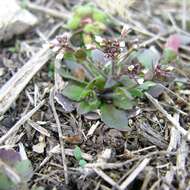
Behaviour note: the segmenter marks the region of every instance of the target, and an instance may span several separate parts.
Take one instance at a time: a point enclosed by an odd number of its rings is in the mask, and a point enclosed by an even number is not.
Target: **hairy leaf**
[[[154,86],[157,84],[151,81],[145,81],[143,84],[139,85],[139,87],[138,88],[143,91],[145,91],[149,89],[149,88]]]
[[[112,105],[107,104],[103,104],[101,107],[101,119],[105,124],[111,128],[113,128],[123,131],[129,131],[130,128],[128,126],[128,120],[126,112],[122,110],[120,110],[116,108]]]
[[[99,108],[99,107],[101,103],[102,102],[97,99],[96,99],[92,101],[84,101],[80,102],[79,106],[77,111],[78,111],[79,114],[86,114],[86,113],[94,111]]]
[[[134,102],[132,100],[125,97],[123,97],[117,96],[119,97],[114,97],[113,100],[113,104],[117,107],[121,109],[128,110],[133,108],[134,104]]]
[[[33,170],[32,165],[30,161],[31,160],[24,160],[17,162],[14,168],[15,168],[15,169],[19,175],[20,177],[21,175],[22,180],[27,181],[31,178],[33,174]]]
[[[63,89],[62,94],[68,98],[75,101],[80,101],[81,97],[80,99],[82,93],[84,89],[84,88],[83,86],[78,84],[79,85],[72,83],[70,83]]]
[[[138,61],[142,64],[143,67],[144,65],[145,69],[152,70],[154,68],[157,63],[159,58],[160,58],[159,54],[154,51],[151,49],[143,49],[145,50],[141,50],[140,55],[139,53],[137,57]]]

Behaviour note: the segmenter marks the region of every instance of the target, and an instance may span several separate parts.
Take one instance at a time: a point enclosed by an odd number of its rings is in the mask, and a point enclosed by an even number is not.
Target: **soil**
[[[174,126],[170,122],[167,117],[156,108],[146,97],[140,101],[138,105],[129,115],[129,122],[130,132],[124,132],[109,128],[94,115],[86,116],[80,116],[74,111],[70,113],[65,112],[61,105],[55,101],[55,105],[63,135],[62,139],[64,146],[66,156],[65,163],[67,167],[67,171],[64,168],[60,149],[54,150],[60,143],[56,119],[50,104],[50,95],[51,89],[54,85],[54,79],[50,67],[54,62],[54,56],[46,65],[36,74],[9,109],[1,118],[0,125],[0,137],[4,135],[21,118],[38,104],[44,98],[45,104],[26,122],[22,126],[13,136],[5,141],[6,146],[14,147],[17,151],[19,142],[23,144],[28,157],[32,163],[34,171],[34,175],[28,183],[30,190],[36,186],[44,187],[44,189],[71,190],[99,190],[120,189],[122,183],[131,176],[135,176],[134,178],[125,189],[130,190],[138,190],[157,189],[161,190],[178,189],[182,190],[190,189],[189,181],[190,179],[190,162],[189,158],[190,148],[188,138],[173,130]],[[67,21],[52,16],[36,10],[31,10],[40,20],[40,24],[34,28],[22,35],[16,36],[8,42],[2,42],[0,50],[0,88],[33,56],[37,53],[44,43],[44,39],[50,40],[61,34],[66,30],[64,26]],[[171,22],[171,18],[168,18],[167,13],[171,14],[182,34],[186,33],[190,39],[190,14],[187,14],[187,25],[186,29],[182,29],[181,24],[182,15],[181,11],[183,6],[182,1],[165,1],[157,0],[150,2],[145,0],[140,2],[137,0],[132,6],[127,9],[129,17],[118,12],[116,12],[114,17],[118,20],[125,23],[135,23],[146,30],[156,35],[160,32],[168,33],[171,29],[175,32],[175,27]],[[180,80],[185,79],[186,82],[176,83],[171,83],[167,87],[175,93],[166,92],[157,98],[159,102],[169,114],[179,119],[179,123],[181,127],[188,131],[190,124],[190,108],[189,77],[188,73],[184,73],[175,77]],[[31,2],[44,7],[58,10],[71,12],[72,7],[80,1],[54,0],[49,0],[43,1],[37,0]],[[83,168],[79,167],[79,163],[73,155],[73,151],[76,145],[80,147],[82,152],[86,154],[86,160],[90,168]],[[152,39],[152,35],[146,35],[143,31],[137,32],[135,30],[129,40],[137,39],[143,42]],[[179,55],[182,57],[185,64],[189,64],[190,58],[189,59],[190,48],[189,44],[185,44],[186,50],[180,49]],[[157,39],[147,46],[153,45],[161,51],[164,46],[164,41]],[[134,171],[138,168],[147,161],[141,172],[140,171],[136,177]],[[69,183],[65,185],[65,172],[67,172]],[[110,178],[119,186],[114,186],[105,176]],[[93,126],[97,125],[91,135],[87,135]],[[39,131],[35,129],[34,124],[41,127]],[[170,35],[166,34],[161,37],[166,38]],[[187,6],[190,11],[190,4],[187,2]],[[46,135],[42,133],[44,127]],[[178,88],[181,83],[182,89]],[[103,8],[103,2],[102,5],[97,5]],[[37,145],[37,152],[34,145]],[[183,102],[179,97],[183,98]]]

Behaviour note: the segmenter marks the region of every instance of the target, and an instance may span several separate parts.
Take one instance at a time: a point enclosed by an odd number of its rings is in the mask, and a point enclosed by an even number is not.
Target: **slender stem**
[[[98,74],[100,74],[105,78],[107,78],[105,74],[100,70],[102,69],[100,69],[95,65],[97,64],[93,64],[88,58],[87,60],[88,64],[96,70]]]
[[[112,60],[112,76],[114,76],[115,72],[115,60]]]
[[[90,78],[93,79],[95,77],[93,73],[91,71],[89,67],[83,63],[81,63],[81,64],[86,71],[90,74]]]

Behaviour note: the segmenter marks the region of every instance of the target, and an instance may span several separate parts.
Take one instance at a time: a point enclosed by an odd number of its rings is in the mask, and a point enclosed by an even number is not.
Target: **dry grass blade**
[[[47,14],[53,17],[58,18],[65,20],[66,20],[70,17],[69,12],[68,12],[64,14],[63,12],[58,12],[60,11],[54,10],[49,8],[34,4],[34,3],[27,2],[27,8],[29,8],[31,10],[42,12],[42,13]]]
[[[44,105],[45,101],[44,99],[43,101],[42,101],[35,107],[29,112],[20,119],[9,131],[0,138],[0,144],[4,143],[4,141],[10,137],[11,137],[12,134],[16,133],[21,126],[37,111]]]
[[[48,47],[45,47],[37,54],[32,57],[16,74],[0,89],[0,115],[4,114],[9,108],[13,102],[14,102],[25,87],[32,78],[42,67],[50,58],[52,56],[52,52],[50,51]]]
[[[115,188],[118,188],[116,189],[120,190],[120,188],[116,182],[102,171],[101,169],[97,168],[93,168],[94,171],[107,182]]]
[[[139,165],[130,175],[120,186],[120,188],[121,190],[125,190],[132,181],[138,176],[140,172],[142,172],[145,167],[146,167],[150,160],[149,158],[145,158]]]
[[[169,114],[168,114],[166,110],[164,110],[164,108],[160,105],[158,101],[149,94],[145,92],[146,97],[148,98],[159,111],[172,123],[175,128],[176,126],[176,128],[182,135],[186,136],[188,133],[185,129],[181,127],[178,121]]]
[[[29,119],[28,122],[28,124],[32,126],[34,129],[40,133],[45,136],[50,137],[50,133],[44,128],[39,125],[33,121]]]
[[[50,103],[53,113],[53,114],[55,118],[58,130],[59,140],[61,149],[62,161],[64,169],[65,184],[68,184],[69,183],[68,179],[68,175],[66,162],[66,158],[65,153],[64,144],[62,136],[63,136],[62,133],[61,126],[57,112],[55,108],[54,99],[54,93],[55,93],[54,89],[51,89],[50,96]]]

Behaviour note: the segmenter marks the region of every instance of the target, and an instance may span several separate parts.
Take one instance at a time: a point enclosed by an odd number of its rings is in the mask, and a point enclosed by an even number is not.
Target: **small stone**
[[[27,10],[23,9],[17,4],[16,0],[0,0],[0,41],[5,41],[10,39],[15,35],[23,33],[27,30],[32,27],[38,23],[38,19]]]

